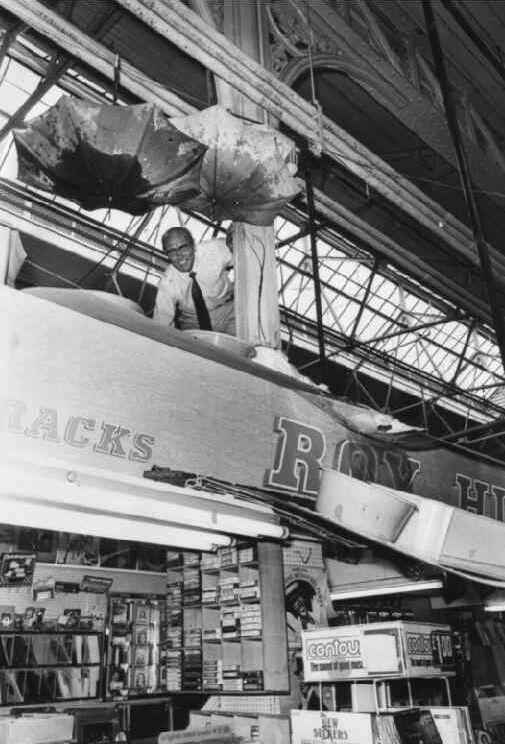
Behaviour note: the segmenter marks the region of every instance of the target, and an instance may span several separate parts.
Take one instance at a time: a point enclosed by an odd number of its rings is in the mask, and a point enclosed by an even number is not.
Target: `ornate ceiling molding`
[[[311,59],[307,56],[291,60],[283,71],[282,78],[285,83],[292,86],[295,81],[310,70],[312,64],[315,69],[320,69],[333,70],[344,73],[351,77],[370,93],[380,90],[385,98],[390,92],[381,77],[375,74],[368,69],[364,69],[361,65],[351,63],[329,53],[320,53],[313,55]]]
[[[271,33],[271,52],[274,70],[278,77],[289,85],[293,85],[297,75],[306,72],[310,67],[331,69],[345,72],[449,163],[457,165],[445,118],[439,84],[416,39],[395,30],[394,40],[373,13],[373,4],[369,5],[363,0],[311,0],[310,6],[303,0],[269,0],[266,7]],[[503,191],[505,187],[505,154],[478,110],[463,92],[457,95],[460,119],[467,141],[467,147],[475,179],[481,188],[488,191]]]
[[[242,93],[310,142],[319,142],[321,137],[325,153],[406,213],[436,235],[438,239],[450,245],[457,255],[462,253],[478,267],[478,260],[470,230],[414,185],[327,117],[320,119],[317,108],[305,100],[261,65],[247,56],[178,0],[116,0],[124,7],[144,22]],[[26,12],[23,0],[1,0],[1,4],[16,5],[21,13]],[[320,5],[319,0],[311,0],[310,9]],[[41,5],[33,0],[30,7]]]

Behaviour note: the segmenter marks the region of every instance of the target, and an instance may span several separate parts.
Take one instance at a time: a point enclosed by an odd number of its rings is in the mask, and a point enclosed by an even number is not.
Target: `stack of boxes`
[[[242,638],[261,639],[262,635],[262,618],[260,605],[256,604],[246,604],[241,606],[240,631]]]
[[[223,669],[222,660],[218,659],[205,659],[203,663],[202,680],[203,678],[203,688],[207,690],[220,691],[223,687]]]
[[[182,609],[183,587],[182,581],[171,581],[167,586],[164,620],[160,641],[160,680],[163,687],[170,691],[178,691],[182,689]],[[180,565],[181,557],[179,553],[172,553],[172,560],[169,565],[178,568]]]
[[[240,665],[236,664],[223,664],[222,672],[223,682],[223,691],[242,691],[242,679],[240,669]]]
[[[221,603],[238,603],[239,599],[239,579],[237,574],[229,573],[220,578],[219,583],[219,598]]]

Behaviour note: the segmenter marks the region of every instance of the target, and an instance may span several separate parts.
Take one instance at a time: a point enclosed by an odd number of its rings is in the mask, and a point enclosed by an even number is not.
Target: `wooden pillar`
[[[280,320],[278,300],[277,277],[273,227],[260,227],[242,223],[235,223],[233,227],[233,241],[235,261],[235,299],[236,333],[238,337],[253,345],[274,348],[280,348]]]
[[[233,241],[235,261],[235,308],[237,336],[252,345],[274,348],[280,348],[280,322],[275,251],[275,235],[273,227],[259,227],[243,223],[235,223],[233,227]],[[267,33],[262,1],[237,2],[233,0],[222,0],[222,32],[248,56],[267,66],[269,61],[264,58],[263,50],[269,48],[266,43]],[[220,79],[216,78],[216,89],[219,103],[233,113],[261,123],[267,123],[267,112]],[[214,21],[206,0],[193,0],[192,4],[195,10],[210,23]]]
[[[280,348],[280,323],[275,252],[275,235],[273,227],[258,227],[243,223],[235,223],[233,231],[233,239],[235,259],[235,305],[237,336],[253,345]],[[223,30],[226,36],[244,52],[264,65],[265,31],[261,2],[238,3],[233,0],[223,0]],[[267,120],[267,112],[243,96],[235,89],[228,89],[232,112],[263,123]]]

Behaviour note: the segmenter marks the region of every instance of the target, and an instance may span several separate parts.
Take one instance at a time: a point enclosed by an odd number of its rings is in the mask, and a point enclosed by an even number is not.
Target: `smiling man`
[[[189,230],[183,227],[173,227],[166,231],[162,238],[163,250],[170,262],[159,284],[153,316],[154,320],[183,330],[190,329],[212,330],[235,335],[235,325],[233,295],[233,285],[229,273],[233,265],[233,257],[225,239],[216,238],[196,244]]]

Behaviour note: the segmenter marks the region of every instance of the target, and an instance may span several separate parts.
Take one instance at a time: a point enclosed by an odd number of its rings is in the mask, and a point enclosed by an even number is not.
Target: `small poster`
[[[22,553],[4,553],[1,558],[0,565],[0,586],[8,587],[11,586],[30,585],[32,583],[36,557],[36,553]]]
[[[326,582],[326,577],[323,570],[319,568],[308,568],[304,566],[285,566],[284,572],[285,576],[284,580],[286,615],[289,646],[299,648],[301,644],[301,632],[327,625],[325,606],[324,590]]]
[[[145,667],[149,665],[149,655],[150,649],[148,645],[144,646],[136,646],[134,653],[134,667]]]
[[[139,693],[145,693],[147,688],[147,668],[142,668],[140,669],[135,669],[133,675],[133,688]]]
[[[348,744],[374,744],[371,715],[367,713],[349,713],[294,710],[291,712],[292,734],[292,744],[322,744],[322,742],[344,742]]]

